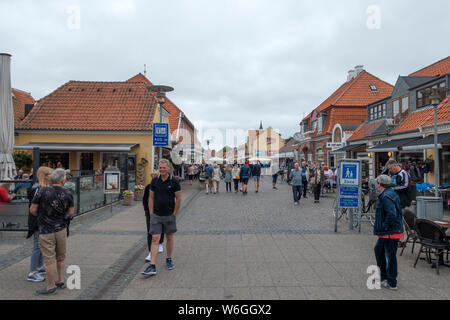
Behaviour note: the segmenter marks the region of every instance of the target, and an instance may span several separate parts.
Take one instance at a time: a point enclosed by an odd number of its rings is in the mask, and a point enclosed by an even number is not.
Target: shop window
[[[69,153],[59,153],[44,152],[40,153],[40,166],[46,166],[54,169],[58,167],[58,166],[63,168],[66,169],[72,169],[74,168],[70,168]]]

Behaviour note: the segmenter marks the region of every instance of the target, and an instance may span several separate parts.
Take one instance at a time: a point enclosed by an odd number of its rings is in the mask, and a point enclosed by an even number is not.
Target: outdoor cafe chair
[[[439,255],[445,251],[447,252],[447,257],[448,259],[449,240],[445,232],[446,229],[430,220],[424,219],[416,219],[415,228],[419,241],[421,245],[418,255],[414,264],[414,268],[415,268],[419,259],[421,254],[425,253],[427,258],[427,262],[431,264],[431,254],[434,253],[435,257],[437,274],[439,274]]]
[[[406,208],[403,212],[403,221],[407,237],[403,244],[403,247],[401,251],[400,256],[402,256],[404,250],[405,250],[407,243],[412,243],[412,249],[411,254],[413,254],[415,244],[418,239],[417,233],[416,232],[414,228],[415,227],[416,217],[412,211]]]

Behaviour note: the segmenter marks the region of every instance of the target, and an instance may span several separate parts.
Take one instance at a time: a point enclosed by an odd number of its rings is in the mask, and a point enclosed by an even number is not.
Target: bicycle
[[[362,189],[361,196],[361,222],[370,222],[373,227],[375,220],[375,212],[376,200],[374,200],[373,196],[369,194],[369,200],[366,206],[366,202],[365,197],[370,193],[370,189]],[[338,221],[344,216],[348,222],[349,216],[349,212],[348,208],[336,208],[336,197],[333,202],[332,209],[333,217],[336,218],[337,213],[338,215],[337,219]],[[358,219],[358,214],[357,210],[353,210],[353,227],[357,228],[359,224]]]

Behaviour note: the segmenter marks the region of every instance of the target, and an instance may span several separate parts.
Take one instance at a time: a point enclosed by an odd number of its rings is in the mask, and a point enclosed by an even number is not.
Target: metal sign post
[[[359,232],[361,228],[361,160],[355,159],[339,159],[338,164],[337,195],[335,218],[335,232],[337,232],[338,213],[340,208],[347,208],[349,216],[349,229],[353,231],[353,221],[354,209],[358,210],[358,216]]]
[[[112,212],[112,208],[113,198],[114,194],[120,194],[120,187],[121,175],[120,170],[116,167],[108,167],[104,172],[103,191],[105,195],[110,193],[111,207],[111,214]]]

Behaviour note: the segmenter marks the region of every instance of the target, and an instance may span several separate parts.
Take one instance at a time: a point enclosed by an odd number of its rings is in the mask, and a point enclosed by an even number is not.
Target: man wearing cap
[[[400,203],[400,199],[396,192],[391,187],[391,178],[386,175],[380,175],[376,180],[380,193],[376,207],[374,230],[374,235],[379,237],[374,249],[377,265],[380,269],[381,285],[386,288],[393,290],[397,290],[397,260],[396,255],[399,239],[403,238],[403,233],[402,208]]]

